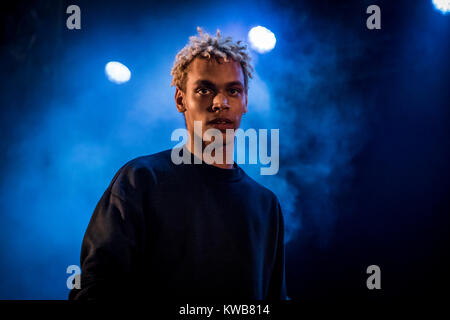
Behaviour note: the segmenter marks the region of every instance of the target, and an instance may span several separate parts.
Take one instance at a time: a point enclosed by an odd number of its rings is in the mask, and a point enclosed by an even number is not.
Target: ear
[[[180,113],[184,113],[186,111],[185,104],[185,94],[177,85],[175,93],[175,101],[177,109]]]

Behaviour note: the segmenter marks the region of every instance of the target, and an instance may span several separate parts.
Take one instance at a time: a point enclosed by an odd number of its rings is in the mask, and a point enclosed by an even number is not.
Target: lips
[[[221,130],[221,131],[225,131],[227,129],[234,129],[234,122],[227,118],[216,118],[212,120],[207,123],[209,124],[215,128]]]
[[[230,124],[234,123],[229,119],[227,118],[218,118],[214,119],[208,122],[211,124]]]

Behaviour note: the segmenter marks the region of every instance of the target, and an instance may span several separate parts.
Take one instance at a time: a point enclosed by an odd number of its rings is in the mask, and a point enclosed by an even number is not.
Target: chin
[[[227,141],[227,137],[226,132],[223,132],[222,135],[223,141],[223,145],[226,146],[228,144],[234,143],[234,133],[232,137],[232,139],[230,136],[230,141]],[[232,129],[235,130],[237,129]]]

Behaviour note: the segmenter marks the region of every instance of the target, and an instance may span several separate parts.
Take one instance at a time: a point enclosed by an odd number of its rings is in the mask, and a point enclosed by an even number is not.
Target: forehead
[[[208,59],[210,60],[197,57],[193,60],[189,66],[187,73],[187,80],[188,84],[194,82],[198,80],[206,80],[218,85],[223,84],[230,82],[240,81],[244,86],[244,77],[243,73],[242,68],[239,62],[229,59],[227,63],[222,59],[219,64],[215,58]]]

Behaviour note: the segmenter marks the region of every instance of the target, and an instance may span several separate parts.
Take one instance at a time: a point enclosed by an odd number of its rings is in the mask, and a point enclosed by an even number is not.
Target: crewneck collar
[[[237,181],[241,179],[245,173],[243,172],[242,168],[237,165],[236,162],[233,162],[233,168],[229,169],[221,168],[207,163],[198,157],[194,154],[189,151],[185,144],[176,152],[180,152],[180,156],[184,155],[185,152],[189,154],[191,160],[190,164],[182,164],[186,166],[191,166],[200,173],[199,174],[208,179],[214,180],[219,182],[222,181]],[[201,161],[201,163],[195,163]]]

